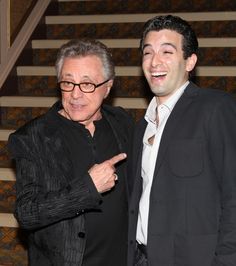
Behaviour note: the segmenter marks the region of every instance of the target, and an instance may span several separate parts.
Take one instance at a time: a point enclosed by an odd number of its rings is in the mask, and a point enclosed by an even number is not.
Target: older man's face
[[[70,92],[62,92],[62,103],[64,110],[64,116],[71,120],[76,121],[83,124],[87,127],[96,120],[100,119],[101,116],[100,109],[102,103],[109,93],[110,89],[112,85],[112,81],[110,81],[95,89],[95,91],[91,93],[86,93],[82,92],[78,86],[75,86],[74,90]],[[72,82],[74,83],[89,82],[96,84],[103,82],[105,80],[103,72],[103,68],[101,60],[97,56],[89,55],[89,56],[74,58],[66,58],[62,67],[60,80]]]

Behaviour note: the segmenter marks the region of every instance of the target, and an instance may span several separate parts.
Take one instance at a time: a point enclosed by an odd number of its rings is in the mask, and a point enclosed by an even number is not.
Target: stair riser
[[[0,143],[0,163],[1,161],[0,165],[4,164],[2,163],[10,160],[9,158],[9,154],[6,146],[7,142],[6,140],[1,140]],[[0,192],[1,190],[1,185],[0,187]]]
[[[211,47],[207,48],[199,48],[198,65],[201,66],[234,66],[236,61],[236,47],[229,48],[218,48],[220,47],[214,48]],[[116,66],[137,66],[141,65],[141,54],[139,48],[117,48],[115,49],[110,49]],[[48,65],[53,66],[55,65],[56,57],[58,49],[34,49],[33,54],[33,64],[40,66]]]
[[[19,82],[18,88],[20,95],[25,96],[58,96],[61,94],[57,88],[57,81],[55,76],[51,76],[47,77],[43,76],[21,76],[18,78]],[[150,96],[150,91],[144,77],[138,77],[115,77],[114,85],[111,91],[111,97],[145,97]],[[236,77],[207,77],[199,76],[194,78],[194,81],[199,85],[203,87],[212,87],[216,89],[223,89],[232,93],[236,93]]]
[[[22,76],[18,77],[18,90],[20,95],[25,96],[33,95],[34,96],[59,96],[60,92],[57,86],[57,80],[55,76]]]
[[[15,129],[23,125],[34,118],[43,114],[48,110],[48,108],[30,107],[13,107],[15,108],[9,107],[2,107],[2,126],[7,128],[11,127],[11,128]],[[146,109],[128,109],[130,110],[126,110],[131,113],[136,120],[140,119],[144,113]],[[5,151],[2,155],[2,160],[7,159],[8,159],[8,155]]]
[[[140,38],[141,36],[144,23],[135,23],[131,23],[97,24],[74,24],[70,25],[66,24],[58,25],[47,25],[47,39],[60,39],[87,38],[93,38],[96,36],[97,39],[104,38],[114,39],[119,38]],[[208,37],[206,38],[215,37],[236,37],[236,30],[235,32],[236,24],[236,20],[234,21],[201,21],[189,22],[195,30],[198,38]]]
[[[13,213],[14,209],[16,196],[15,193],[15,182],[13,181],[1,181],[0,179],[0,212],[3,213]]]
[[[25,96],[33,95],[34,96],[60,96],[60,91],[57,86],[57,80],[55,76],[48,77],[44,76],[20,76],[18,79],[18,87],[20,95]],[[148,94],[149,90],[145,80],[142,76],[140,77],[116,77],[114,83],[113,87],[111,91],[111,97],[144,97]]]
[[[5,167],[3,168],[9,167],[13,167],[13,163],[10,157],[10,155],[7,148],[7,137],[5,140],[1,140],[0,143],[0,167]],[[1,185],[0,183],[0,194],[2,194],[2,190],[4,189]],[[0,210],[1,208],[1,195],[0,197]],[[3,177],[4,179],[4,176],[0,176],[0,181]],[[1,210],[0,212],[1,214]]]
[[[6,128],[10,128],[15,129],[36,117],[43,114],[44,113],[48,110],[48,108],[40,107],[33,107],[35,108],[27,107],[23,108],[19,107],[1,107],[1,114],[2,126]]]
[[[6,265],[24,266],[28,265],[27,261],[27,257],[26,246],[23,244],[26,243],[26,237],[22,232],[22,231],[17,228],[4,227],[0,227],[0,234],[2,241],[0,241],[0,265]]]
[[[61,2],[59,5],[59,15],[72,15],[105,14],[124,14],[131,13],[129,14],[142,13],[162,13],[175,12],[194,12],[215,11],[223,11],[221,10],[230,11],[235,10],[235,5],[234,1],[230,0],[218,1],[191,1],[190,5],[188,1],[183,0],[173,1],[142,0],[130,1],[117,0],[119,1],[106,1],[89,1]]]

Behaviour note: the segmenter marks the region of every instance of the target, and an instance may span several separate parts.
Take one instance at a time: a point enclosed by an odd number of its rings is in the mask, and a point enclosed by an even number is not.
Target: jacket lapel
[[[194,84],[190,82],[190,83],[185,90],[183,94],[180,98],[176,104],[169,117],[165,126],[162,136],[157,158],[156,165],[154,173],[154,177],[156,176],[161,165],[167,149],[169,145],[171,139],[175,132],[176,127],[179,125],[179,121],[182,116],[188,109],[190,105],[196,96],[197,96],[199,88],[197,88]]]
[[[132,171],[133,185],[132,185],[134,193],[133,194],[133,200],[137,206],[136,206],[138,211],[138,204],[142,190],[142,184],[141,169],[142,161],[143,141],[143,137],[147,124],[146,120],[144,118],[136,125],[135,132],[134,140],[133,144],[132,161]]]

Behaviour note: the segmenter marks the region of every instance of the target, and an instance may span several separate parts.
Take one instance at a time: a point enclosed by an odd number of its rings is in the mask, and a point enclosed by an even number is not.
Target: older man
[[[58,84],[62,94],[62,101],[57,102],[46,114],[30,122],[11,135],[9,139],[9,148],[16,163],[16,183],[17,195],[15,215],[21,227],[28,231],[29,263],[34,266],[61,265],[106,266],[126,266],[127,218],[127,197],[126,160],[133,122],[126,112],[121,108],[102,105],[103,101],[108,95],[113,84],[114,76],[114,65],[107,47],[98,41],[79,40],[69,42],[62,46],[59,52],[56,64]]]

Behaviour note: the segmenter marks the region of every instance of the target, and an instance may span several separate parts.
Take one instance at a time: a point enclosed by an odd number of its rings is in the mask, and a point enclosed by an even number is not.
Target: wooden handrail
[[[0,0],[0,24],[1,22],[0,31],[1,48],[0,50],[1,54],[0,55],[1,62],[0,63],[0,90],[1,88],[19,56],[37,25],[49,4],[51,0],[38,0],[36,4],[31,13],[24,24],[11,46],[9,46],[9,42],[7,32],[7,10],[8,6],[7,4],[7,0]]]
[[[9,4],[7,0],[0,0],[0,43],[0,63],[6,61],[6,55],[7,55],[6,51],[8,50],[9,46],[9,39],[8,35],[9,23],[9,16],[8,18],[9,12]]]

